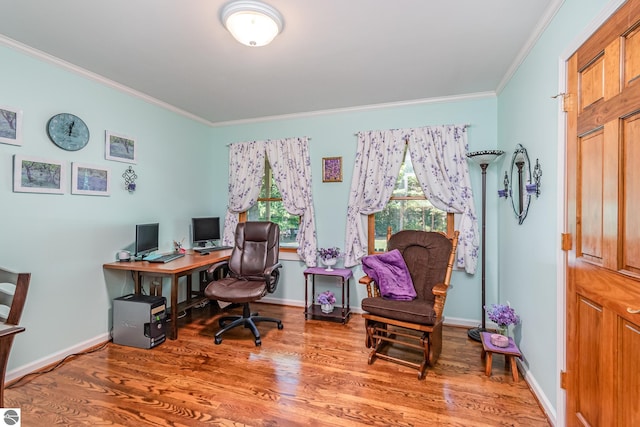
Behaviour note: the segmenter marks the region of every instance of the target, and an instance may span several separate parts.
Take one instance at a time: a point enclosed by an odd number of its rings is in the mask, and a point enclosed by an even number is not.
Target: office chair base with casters
[[[256,346],[261,346],[261,337],[256,325],[257,322],[262,322],[267,321],[276,323],[279,330],[283,330],[283,325],[280,319],[262,316],[259,316],[259,313],[251,313],[249,303],[245,303],[243,306],[243,314],[241,315],[225,316],[219,319],[219,325],[222,329],[217,332],[214,339],[215,344],[221,344],[222,340],[222,334],[231,329],[241,325],[251,330],[255,338],[254,340]]]

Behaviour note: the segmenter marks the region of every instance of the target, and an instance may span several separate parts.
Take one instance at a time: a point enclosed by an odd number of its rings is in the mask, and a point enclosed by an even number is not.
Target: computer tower
[[[165,297],[130,294],[113,300],[113,342],[117,344],[140,348],[150,349],[164,342],[166,338],[166,301]]]

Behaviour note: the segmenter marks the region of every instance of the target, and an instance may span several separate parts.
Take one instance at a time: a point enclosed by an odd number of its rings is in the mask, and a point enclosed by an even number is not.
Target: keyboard
[[[178,253],[176,254],[168,254],[155,258],[147,260],[152,263],[166,263],[185,256],[186,255],[182,253]]]
[[[199,248],[194,248],[194,251],[202,254],[206,254],[212,252],[221,250],[232,249],[232,246],[217,246],[213,247]]]

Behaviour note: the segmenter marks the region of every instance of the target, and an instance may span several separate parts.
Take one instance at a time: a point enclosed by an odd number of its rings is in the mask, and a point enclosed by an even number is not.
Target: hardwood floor
[[[207,309],[194,310],[191,321],[180,320],[179,339],[148,350],[109,344],[102,350],[72,358],[50,373],[28,377],[10,386],[5,395],[5,406],[22,408],[22,427],[59,425],[182,426],[218,425],[223,426],[373,426],[546,426],[550,425],[525,381],[514,383],[502,357],[494,357],[492,377],[485,376],[480,344],[467,338],[465,329],[445,326],[443,352],[436,366],[428,369],[425,380],[418,381],[416,370],[381,360],[369,365],[362,317],[355,313],[347,325],[305,319],[301,308],[254,303],[253,308],[262,314],[282,318],[284,325],[283,331],[270,323],[261,323],[262,347],[255,347],[250,331],[242,328],[228,332],[219,346],[212,342],[217,323]]]

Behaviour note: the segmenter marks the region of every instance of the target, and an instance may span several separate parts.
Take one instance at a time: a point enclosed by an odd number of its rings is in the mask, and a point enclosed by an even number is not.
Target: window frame
[[[369,255],[383,253],[379,251],[375,251],[375,217],[376,213],[368,214],[368,225],[367,223],[368,233],[367,244],[368,248],[367,251]],[[423,192],[422,196],[391,196],[387,203],[394,201],[423,200],[428,201],[428,199]],[[446,236],[453,236],[455,228],[454,220],[455,222],[454,214],[447,212],[446,223],[447,223],[446,230]],[[393,232],[390,225],[388,226],[386,239],[388,241]],[[403,165],[407,155],[410,155],[405,142],[405,152],[403,160]]]

